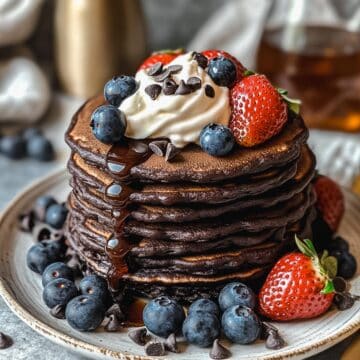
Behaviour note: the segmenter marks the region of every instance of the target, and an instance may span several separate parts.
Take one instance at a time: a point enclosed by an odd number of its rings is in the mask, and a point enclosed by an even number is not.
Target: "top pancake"
[[[132,168],[132,176],[143,181],[168,182],[186,181],[204,183],[228,179],[260,172],[270,168],[285,165],[299,156],[301,147],[306,141],[308,136],[308,131],[300,117],[289,116],[288,120],[280,134],[261,145],[251,148],[238,147],[230,154],[224,157],[214,157],[209,155],[196,145],[187,146],[170,162],[166,162],[163,158],[153,154],[143,163]],[[74,116],[65,137],[67,142],[74,152],[78,153],[84,160],[102,167],[106,172],[106,156],[111,146],[102,143],[94,137],[89,125],[92,112],[99,106],[105,103],[102,95],[88,100]]]

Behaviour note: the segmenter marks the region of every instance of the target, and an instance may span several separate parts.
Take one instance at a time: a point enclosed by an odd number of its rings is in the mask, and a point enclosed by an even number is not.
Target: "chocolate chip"
[[[65,307],[62,305],[58,305],[60,304],[56,305],[50,310],[50,314],[54,317],[58,319],[65,319]]]
[[[145,327],[141,328],[137,328],[129,331],[128,334],[129,338],[135,343],[141,346],[144,346],[147,342],[148,340],[147,331]]]
[[[157,84],[153,84],[148,86],[145,88],[145,93],[150,96],[151,99],[154,100],[158,97],[161,92],[161,86]]]
[[[131,149],[135,152],[141,154],[146,154],[148,151],[148,145],[145,143],[138,141],[131,143]]]
[[[286,344],[283,338],[281,337],[277,331],[275,331],[271,330],[269,333],[267,338],[266,339],[265,345],[268,349],[272,349],[276,350],[281,348],[285,346]]]
[[[116,316],[118,321],[121,322],[125,320],[125,316],[122,310],[121,309],[120,305],[118,303],[114,303],[106,312],[105,315],[106,317],[110,317],[110,315],[114,315]]]
[[[169,65],[167,69],[169,70],[170,74],[175,74],[180,72],[183,68],[183,66],[181,65]]]
[[[154,76],[153,79],[157,82],[162,82],[171,75],[170,70],[168,69],[164,70],[163,72],[158,75]]]
[[[21,231],[31,233],[35,225],[35,215],[33,211],[29,211],[28,213],[22,214],[19,217],[19,227]]]
[[[215,360],[226,359],[230,357],[231,357],[231,352],[220,343],[218,339],[215,339],[211,350],[209,354],[210,358]]]
[[[213,98],[215,96],[215,92],[213,87],[212,86],[207,84],[205,87],[205,92],[206,96],[209,96],[207,97]]]
[[[0,349],[4,349],[8,348],[13,345],[13,340],[7,335],[1,332],[0,333]]]
[[[53,230],[51,227],[45,224],[38,224],[40,225],[36,225],[33,230],[33,236],[35,240],[41,242],[39,241],[48,240],[51,238],[51,234]]]
[[[161,73],[163,68],[163,64],[161,62],[157,62],[147,70],[147,74],[150,76],[154,76],[159,74]]]
[[[156,340],[148,342],[145,346],[145,351],[146,355],[151,356],[164,356],[165,354],[165,348],[163,343]]]
[[[174,80],[169,78],[167,80],[166,78],[163,84],[163,91],[165,95],[173,95],[176,91],[178,87],[178,86]]]
[[[341,277],[335,277],[333,280],[333,284],[336,292],[340,293],[345,292],[347,288],[347,284],[345,280]]]
[[[353,295],[348,292],[343,292],[345,293],[341,293],[335,294],[333,302],[340,311],[346,310],[350,308],[354,305],[355,301],[360,300],[360,296]]]
[[[194,91],[200,89],[201,87],[201,79],[197,77],[190,77],[187,81],[187,85],[191,87]]]
[[[260,337],[263,340],[265,340],[269,335],[271,331],[279,332],[278,331],[278,329],[274,326],[271,324],[266,322],[262,322]]]
[[[179,348],[178,350],[177,342],[175,334],[170,334],[167,339],[166,339],[164,343],[165,349],[171,352],[175,353],[179,353]]]
[[[158,140],[156,141],[152,141],[149,145],[149,147],[153,153],[159,156],[165,156],[166,150],[166,148],[169,142],[166,140]]]
[[[105,325],[104,328],[107,332],[115,332],[119,331],[122,327],[121,323],[115,314],[110,314],[109,317],[108,317]]]
[[[193,59],[197,61],[198,65],[204,69],[206,68],[208,64],[208,60],[203,54],[196,52],[194,52],[192,56]]]
[[[181,80],[179,85],[175,93],[175,95],[185,95],[190,93],[193,92],[193,89],[189,86],[182,80]]]
[[[176,148],[173,144],[169,142],[167,145],[165,156],[165,160],[168,161],[173,159],[180,151],[180,149]]]

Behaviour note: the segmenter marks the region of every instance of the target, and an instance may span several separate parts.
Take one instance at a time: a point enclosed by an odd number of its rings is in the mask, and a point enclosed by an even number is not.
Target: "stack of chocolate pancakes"
[[[215,158],[205,153],[196,145],[187,146],[170,162],[150,151],[148,145],[151,140],[127,140],[123,144],[111,145],[103,144],[94,137],[89,125],[92,112],[105,101],[99,96],[90,100],[76,113],[66,134],[66,140],[72,151],[68,165],[71,175],[72,191],[68,199],[69,215],[67,222],[67,240],[89,270],[106,277],[113,289],[124,289],[136,295],[152,297],[165,293],[186,302],[200,296],[214,297],[225,283],[236,280],[244,282],[251,282],[264,276],[279,257],[293,246],[295,233],[301,237],[311,236],[311,225],[316,215],[314,205],[315,199],[311,182],[314,175],[315,161],[313,154],[306,144],[308,132],[301,118],[292,114],[280,133],[268,141],[254,148],[237,148],[228,156]]]

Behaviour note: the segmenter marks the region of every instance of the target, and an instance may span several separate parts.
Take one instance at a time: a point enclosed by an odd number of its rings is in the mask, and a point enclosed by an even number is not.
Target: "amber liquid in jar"
[[[259,49],[257,59],[257,71],[266,74],[275,85],[287,89],[291,97],[302,99],[301,113],[307,123],[311,127],[360,132],[360,33],[352,32],[338,28],[323,26],[309,26],[292,29],[289,38],[289,28],[286,35],[284,27],[265,31]]]

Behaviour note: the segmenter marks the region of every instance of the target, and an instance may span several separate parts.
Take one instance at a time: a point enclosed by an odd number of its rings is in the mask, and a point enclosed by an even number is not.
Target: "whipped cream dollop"
[[[192,53],[190,52],[179,56],[166,66],[173,65],[182,65],[181,71],[171,76],[178,85],[182,79],[186,82],[191,77],[198,77],[201,81],[201,88],[186,95],[166,95],[162,92],[154,101],[145,91],[146,87],[156,83],[153,77],[147,74],[146,70],[139,70],[135,77],[139,85],[137,91],[121,103],[119,109],[125,113],[127,120],[126,136],[135,139],[155,138],[164,137],[169,139],[174,146],[181,148],[190,143],[198,143],[201,130],[209,123],[228,125],[230,115],[229,88],[216,85],[204,69],[199,66],[196,60],[192,59]],[[205,85],[210,85],[215,91],[214,97],[210,97],[205,94]]]

